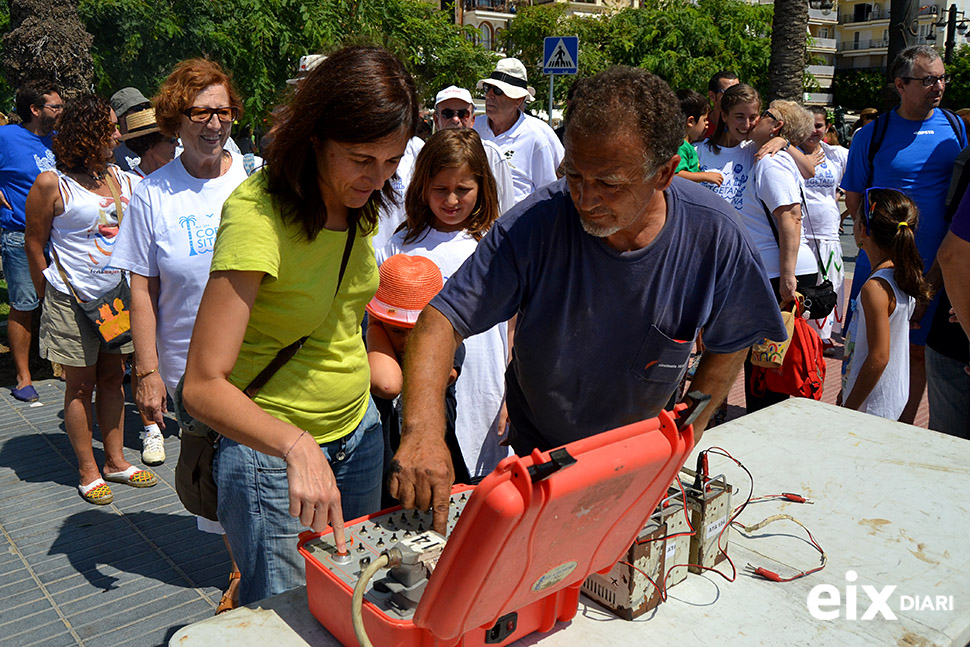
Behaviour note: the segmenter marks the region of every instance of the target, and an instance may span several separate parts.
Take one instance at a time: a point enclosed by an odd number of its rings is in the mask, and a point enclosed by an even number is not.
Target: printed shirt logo
[[[95,267],[106,266],[112,254],[119,227],[116,208],[112,197],[102,197],[99,202],[98,223],[86,232],[88,240],[92,240],[94,249],[88,252],[88,257],[91,264]],[[127,206],[128,200],[122,196],[122,204]]]
[[[200,216],[189,215],[179,218],[179,226],[185,229],[188,237],[189,247],[189,256],[212,253],[218,227],[218,220],[213,221],[215,217],[214,213]]]
[[[46,152],[44,158],[35,154],[33,156],[39,172],[54,171],[56,168],[56,160],[53,152],[49,148]]]

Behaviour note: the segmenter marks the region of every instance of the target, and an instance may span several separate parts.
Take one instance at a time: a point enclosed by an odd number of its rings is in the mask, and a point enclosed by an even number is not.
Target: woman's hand
[[[333,528],[335,541],[338,552],[346,552],[346,546],[340,494],[335,477],[323,452],[312,436],[308,432],[300,431],[300,435],[285,455],[289,492],[289,515],[300,519],[301,524],[317,532],[323,532],[329,524]]]
[[[163,415],[167,413],[167,390],[159,374],[157,371],[138,379],[135,397],[136,406],[147,418],[151,419],[161,427],[164,427]]]

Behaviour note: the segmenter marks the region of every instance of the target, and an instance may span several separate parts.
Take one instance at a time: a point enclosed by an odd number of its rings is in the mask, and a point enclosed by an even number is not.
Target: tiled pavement
[[[197,531],[195,518],[183,509],[173,487],[178,444],[170,421],[166,438],[167,462],[153,470],[160,477],[156,487],[139,489],[111,483],[115,502],[106,506],[92,506],[78,496],[76,459],[63,428],[63,383],[55,379],[36,384],[42,406],[31,406],[12,399],[7,388],[0,390],[0,492],[0,570],[0,644],[5,647],[94,645],[105,647],[166,645],[170,636],[181,626],[211,616],[228,580],[229,560],[221,538]],[[126,411],[125,453],[129,461],[140,466],[139,422],[130,401]],[[99,466],[104,464],[97,430],[94,444]]]

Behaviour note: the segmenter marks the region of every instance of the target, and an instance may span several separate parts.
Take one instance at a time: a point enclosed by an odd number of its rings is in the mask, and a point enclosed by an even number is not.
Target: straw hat
[[[147,108],[120,118],[119,123],[121,134],[120,141],[125,141],[160,131],[156,121],[154,108]]]
[[[397,254],[384,261],[379,270],[380,282],[376,295],[366,307],[367,313],[381,321],[408,328],[413,327],[421,311],[442,288],[443,282],[440,270],[434,262],[425,257]]]

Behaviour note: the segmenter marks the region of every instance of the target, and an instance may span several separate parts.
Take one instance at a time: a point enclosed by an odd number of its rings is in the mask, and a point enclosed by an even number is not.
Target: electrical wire
[[[361,572],[360,578],[355,586],[352,598],[352,618],[355,634],[361,647],[373,647],[364,627],[362,614],[363,596],[368,584],[375,574],[390,563],[390,558],[385,551]]]

